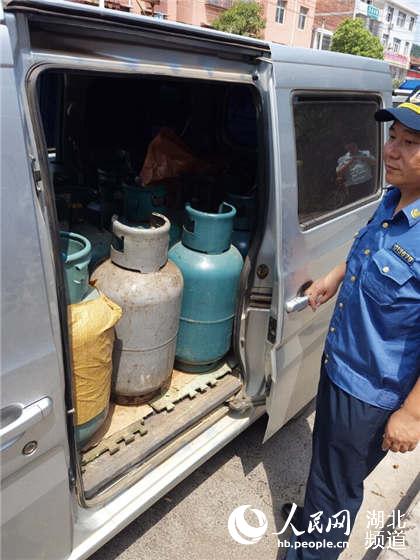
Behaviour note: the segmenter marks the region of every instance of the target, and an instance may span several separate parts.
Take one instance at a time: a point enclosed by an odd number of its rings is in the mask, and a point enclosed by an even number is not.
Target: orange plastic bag
[[[203,170],[205,166],[204,162],[194,156],[191,150],[175,132],[168,128],[162,128],[149,145],[144,163],[140,175],[141,183],[145,185],[166,179],[177,177],[185,173],[197,173]]]

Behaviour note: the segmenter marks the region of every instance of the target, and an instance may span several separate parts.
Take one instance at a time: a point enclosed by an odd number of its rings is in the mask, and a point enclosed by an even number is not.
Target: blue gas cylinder
[[[250,244],[251,235],[251,231],[233,230],[232,235],[232,244],[237,248],[244,259],[248,253]]]
[[[243,260],[239,252],[231,243],[233,220],[237,210],[229,204],[221,203],[218,213],[209,213],[197,210],[186,204],[186,223],[183,229],[182,240],[172,247],[168,256],[181,270],[184,280],[184,288],[176,350],[176,367],[182,371],[203,372],[212,369],[228,351],[230,346],[239,281]]]
[[[155,185],[147,187],[143,187],[124,185],[123,189],[124,193],[124,216],[126,220],[134,224],[149,223],[152,212],[156,212],[166,216],[170,219],[171,223],[169,245],[170,247],[180,240],[182,231],[176,220],[176,214],[173,210],[169,208],[168,199],[168,189],[163,185]]]
[[[228,193],[226,197],[227,202],[231,204],[235,207],[237,213],[234,219],[232,238],[232,243],[240,252],[243,258],[247,255],[249,248],[253,227],[254,229],[256,215],[255,196],[255,192],[247,194]]]

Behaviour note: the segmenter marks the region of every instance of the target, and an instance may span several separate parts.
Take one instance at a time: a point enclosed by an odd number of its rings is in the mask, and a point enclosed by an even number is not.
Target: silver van
[[[308,283],[344,259],[354,236],[373,214],[383,191],[382,158],[383,133],[372,119],[375,110],[391,103],[392,84],[387,64],[377,60],[271,44],[254,39],[58,0],[11,0],[0,10],[1,164],[2,359],[1,384],[2,559],[62,559],[81,560],[89,556],[263,414],[268,413],[266,441],[315,396],[321,354],[333,303],[313,314],[302,295]],[[118,417],[124,437],[96,442],[100,452],[82,449],[75,442],[73,386],[59,232],[63,218],[62,201],[76,192],[76,202],[70,204],[73,223],[78,223],[87,191],[97,197],[98,169],[115,161],[114,154],[128,154],[135,174],[139,170],[151,139],[161,127],[169,127],[200,156],[222,164],[205,176],[188,178],[195,184],[202,179],[204,191],[217,188],[222,197],[234,184],[240,192],[255,192],[255,224],[242,271],[230,352],[217,377],[196,375],[192,389],[172,407],[151,411],[133,427],[117,406],[109,410]],[[337,161],[348,153],[350,143],[369,153],[377,160],[364,196],[356,200],[337,172]],[[89,220],[103,216],[93,203]]]

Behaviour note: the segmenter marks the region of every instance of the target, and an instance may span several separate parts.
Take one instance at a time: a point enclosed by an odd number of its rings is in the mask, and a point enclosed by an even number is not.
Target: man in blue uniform
[[[360,150],[356,142],[352,141],[345,144],[347,152],[338,159],[336,171],[337,181],[342,182],[348,193],[347,198],[349,203],[369,195],[372,191],[373,173],[373,169],[376,165],[376,159],[370,154],[369,150]]]
[[[303,509],[293,517],[294,508],[284,506],[283,513],[295,527],[292,545],[286,556],[287,560],[337,559],[344,547],[363,499],[363,481],[389,451],[404,452],[413,450],[420,439],[420,129],[420,106],[407,101],[393,109],[379,111],[374,115],[377,121],[393,121],[384,151],[386,180],[391,185],[372,219],[356,236],[346,262],[338,265],[326,276],[314,282],[306,292],[314,310],[334,296],[341,285],[325,346],[317,398],[316,416],[313,437],[313,453]],[[323,538],[333,543],[330,549],[322,545]]]

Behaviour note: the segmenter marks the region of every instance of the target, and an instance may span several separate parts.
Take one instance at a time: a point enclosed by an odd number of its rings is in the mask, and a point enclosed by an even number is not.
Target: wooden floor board
[[[241,381],[226,368],[217,372],[219,377],[208,384],[197,383],[197,377],[204,374],[187,374],[183,372],[174,372],[170,387],[155,408],[148,404],[130,407],[118,405],[114,405],[110,414],[110,418],[97,438],[97,447],[91,445],[91,449],[82,455],[83,483],[86,497],[90,499],[112,482],[134,467],[143,463],[154,453],[225,402],[231,396],[241,389]],[[176,395],[179,391],[198,386],[201,390],[186,390],[187,396],[178,401]],[[176,403],[172,408],[167,405],[171,398]],[[130,427],[135,428],[132,433]]]

